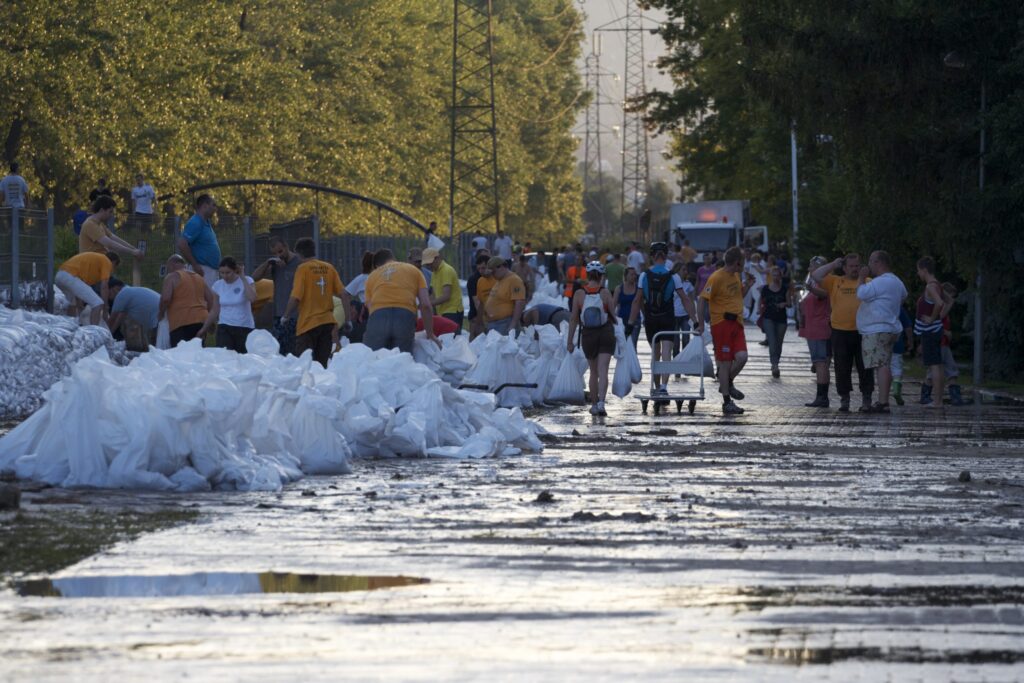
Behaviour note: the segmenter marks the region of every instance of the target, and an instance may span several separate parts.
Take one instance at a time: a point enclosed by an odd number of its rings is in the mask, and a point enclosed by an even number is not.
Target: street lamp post
[[[983,376],[982,366],[983,362],[983,354],[982,259],[979,254],[976,262],[974,308],[974,341],[972,379],[976,393],[980,387]],[[979,121],[980,127],[978,184],[979,190],[979,196],[983,195],[985,184],[985,165],[986,143],[985,119],[987,103],[987,93],[984,77],[981,82],[980,93]],[[947,68],[956,69],[965,69],[967,65],[965,60],[956,52],[951,52],[945,55],[943,62]]]
[[[792,249],[791,258],[792,268],[795,272],[799,267],[798,244],[798,230],[799,226],[798,213],[798,179],[797,156],[797,142],[796,119],[791,121],[791,193],[792,215]]]

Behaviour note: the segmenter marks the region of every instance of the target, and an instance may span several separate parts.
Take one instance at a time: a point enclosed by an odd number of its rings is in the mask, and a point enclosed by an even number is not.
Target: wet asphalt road
[[[608,418],[591,418],[584,408],[561,408],[537,416],[555,437],[543,454],[473,462],[398,459],[361,462],[351,477],[307,479],[277,494],[208,494],[185,499],[154,494],[42,492],[51,499],[73,495],[85,505],[197,504],[205,514],[199,523],[125,543],[62,572],[63,576],[132,575],[268,571],[427,578],[428,584],[347,593],[60,599],[0,594],[0,679],[16,681],[83,680],[473,680],[1016,681],[1024,678],[1024,409],[988,405],[930,410],[911,405],[884,417],[804,409],[814,390],[805,348],[791,333],[779,381],[769,377],[766,348],[751,344],[753,359],[737,384],[747,393],[747,415],[724,419],[714,398],[698,403],[695,415],[642,416],[636,399],[610,400]]]

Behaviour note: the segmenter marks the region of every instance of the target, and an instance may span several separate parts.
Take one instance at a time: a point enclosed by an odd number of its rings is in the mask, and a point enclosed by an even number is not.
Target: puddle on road
[[[748,657],[754,660],[764,660],[774,663],[800,666],[807,665],[828,665],[847,660],[910,664],[1011,664],[1024,661],[1024,652],[1012,650],[935,650],[916,647],[843,647],[809,648],[804,647],[784,648],[775,647],[771,648],[753,648],[748,650]]]
[[[426,584],[430,579],[413,577],[303,574],[275,572],[250,573],[204,572],[191,574],[146,576],[88,576],[25,581],[15,587],[22,597],[53,597],[76,598],[105,597],[173,597],[288,593],[330,593],[384,589]]]

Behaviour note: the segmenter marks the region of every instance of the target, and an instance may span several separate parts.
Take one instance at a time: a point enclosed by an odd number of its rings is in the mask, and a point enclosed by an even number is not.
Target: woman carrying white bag
[[[590,369],[589,386],[592,405],[590,411],[591,415],[606,416],[605,401],[608,389],[610,360],[616,349],[614,304],[611,294],[601,285],[606,269],[596,260],[586,265],[587,283],[574,294],[566,347],[571,355],[574,349],[574,338],[577,327],[582,326],[581,345]]]

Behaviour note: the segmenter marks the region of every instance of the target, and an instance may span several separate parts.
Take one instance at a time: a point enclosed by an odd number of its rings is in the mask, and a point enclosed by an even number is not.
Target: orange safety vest
[[[577,288],[577,281],[586,279],[585,267],[576,265],[578,266],[570,266],[566,273],[566,285],[564,295],[569,298],[573,296]]]

